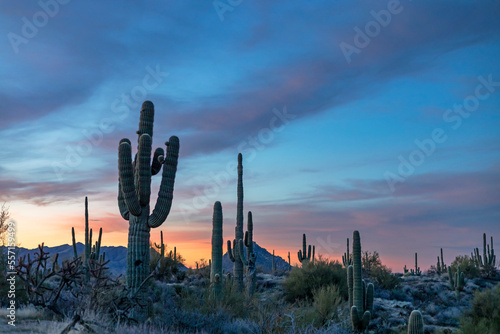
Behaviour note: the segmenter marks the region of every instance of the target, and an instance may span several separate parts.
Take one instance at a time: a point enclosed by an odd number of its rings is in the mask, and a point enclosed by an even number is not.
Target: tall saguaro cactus
[[[242,155],[240,152],[238,155],[238,165],[237,169],[238,173],[237,190],[237,212],[235,232],[235,238],[233,241],[233,252],[231,249],[231,243],[228,239],[228,253],[229,257],[233,264],[234,281],[239,291],[243,291],[244,286],[243,281],[243,263],[240,256],[238,252],[239,247],[238,244],[240,239],[241,241],[244,237],[243,232],[243,182],[242,178],[243,176]]]
[[[221,296],[222,286],[222,267],[223,245],[223,215],[221,203],[218,201],[214,203],[213,215],[212,244],[212,253],[211,268],[210,279],[212,286],[212,290],[216,298],[218,298]]]
[[[154,106],[152,102],[146,101],[142,104],[138,133],[138,152],[132,162],[132,149],[130,140],[125,138],[120,140],[118,161],[119,177],[118,204],[122,217],[129,221],[129,228],[127,258],[127,286],[135,292],[149,274],[150,251],[149,253],[150,229],[158,227],[166,220],[172,204],[174,184],[179,152],[179,139],[175,136],[170,137],[169,141],[165,143],[167,147],[166,158],[162,148],[156,148],[151,164],[152,143],[154,114]],[[151,177],[160,172],[163,167],[162,178],[155,207],[151,215],[150,211]]]
[[[368,327],[373,311],[373,297],[374,287],[372,283],[370,283],[365,287],[365,283],[362,279],[361,248],[360,236],[358,231],[354,231],[353,234],[353,298],[353,305],[351,308],[351,319],[353,330],[363,331]]]

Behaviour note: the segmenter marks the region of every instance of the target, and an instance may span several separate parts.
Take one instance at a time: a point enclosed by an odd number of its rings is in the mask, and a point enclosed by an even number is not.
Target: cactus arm
[[[161,148],[157,148],[154,153],[154,154],[151,166],[151,175],[155,175],[159,173],[161,171],[162,163],[161,163],[159,158],[162,157],[164,157],[164,150]]]
[[[119,210],[121,215],[125,220],[129,220],[130,213],[124,199],[121,187],[121,183],[119,179],[118,186],[118,202]]]
[[[96,249],[96,258],[99,258],[100,252],[101,243],[102,235],[102,228],[100,228],[99,233],[98,242],[97,240]]]
[[[242,262],[245,266],[248,266],[248,262],[245,257],[243,246],[243,239],[242,241],[241,239],[237,241],[238,249],[238,254]]]
[[[78,256],[77,254],[76,243],[74,227],[72,227],[72,242],[73,248],[74,258],[75,260]]]
[[[135,216],[140,216],[142,210],[139,203],[135,190],[134,179],[131,155],[131,147],[129,139],[121,139],[119,146],[119,181],[121,184],[121,188],[123,196],[123,199],[130,213]]]
[[[150,187],[151,183],[151,155],[152,139],[150,135],[145,133],[140,136],[139,140],[138,155],[138,173],[139,179],[137,184],[138,188],[139,200],[141,206],[145,206],[149,204],[151,191]]]
[[[235,256],[234,258],[233,252],[231,248],[231,241],[229,240],[227,240],[227,252],[229,256],[229,258],[233,263],[235,260]]]
[[[373,314],[373,309],[374,291],[374,287],[373,283],[369,283],[367,286],[366,297],[366,307],[365,311],[371,312],[370,313],[372,316]]]
[[[307,256],[307,248],[306,235],[304,232],[303,237],[303,249],[302,254],[304,260]]]
[[[297,254],[299,262],[301,262],[302,264],[303,259],[302,255],[302,251],[300,249]]]
[[[150,101],[146,101],[142,104],[141,109],[140,116],[139,129],[136,133],[140,136],[139,137],[143,134],[147,133],[151,138],[153,135],[154,113],[154,106],[152,102]]]
[[[158,198],[152,214],[149,218],[148,225],[152,228],[160,226],[166,219],[169,213],[172,204],[174,185],[179,153],[179,139],[175,136],[171,136],[167,145],[167,155],[164,162],[161,185],[158,194]]]

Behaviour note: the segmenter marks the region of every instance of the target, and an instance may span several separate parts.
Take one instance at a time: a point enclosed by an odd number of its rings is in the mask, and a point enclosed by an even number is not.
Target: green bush
[[[338,287],[334,285],[324,286],[314,291],[313,296],[313,308],[316,314],[316,324],[323,325],[329,320],[332,319],[338,320],[338,313],[337,315],[338,308],[344,301],[343,294],[339,291]]]
[[[471,278],[480,277],[480,269],[476,267],[473,260],[468,256],[466,255],[464,256],[458,255],[452,263],[450,267],[453,274],[457,272],[458,265],[460,265],[461,270],[467,278]]]
[[[371,272],[370,276],[373,280],[376,286],[383,289],[389,290],[393,290],[397,288],[400,284],[400,280],[398,276],[392,274],[391,270],[384,265],[378,265],[380,266],[375,266],[371,268]]]
[[[294,268],[284,282],[284,287],[286,295],[286,300],[289,302],[294,302],[297,300],[312,299],[314,291],[323,287],[330,285],[336,285],[341,293],[343,298],[347,299],[348,292],[347,287],[347,275],[346,271],[338,261],[331,261],[322,259],[321,256],[313,263],[303,264],[302,268]]]
[[[463,334],[471,334],[475,333],[488,334],[496,334],[500,333],[500,284],[495,287],[481,292],[476,292],[473,300],[471,304],[471,309],[464,314],[460,320],[462,331]]]

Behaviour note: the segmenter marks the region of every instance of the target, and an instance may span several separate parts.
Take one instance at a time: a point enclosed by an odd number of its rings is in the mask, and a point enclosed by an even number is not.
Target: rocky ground
[[[498,280],[491,280],[478,278],[466,280],[466,285],[463,291],[457,296],[456,292],[450,288],[447,274],[440,275],[428,275],[401,277],[401,284],[398,290],[391,291],[376,289],[374,301],[374,317],[367,332],[371,334],[380,333],[405,333],[409,316],[412,310],[417,309],[422,312],[425,324],[425,333],[459,333],[459,317],[469,307],[475,292],[490,288],[498,284]],[[17,311],[16,328],[5,324],[6,310],[0,310],[1,324],[0,322],[0,333],[60,333],[71,321],[60,322],[41,320],[47,317],[44,313],[33,308]],[[258,274],[257,290],[261,292],[260,299],[279,298],[283,293],[282,283],[286,276],[276,276],[268,274]],[[184,284],[203,288],[205,280],[194,275],[184,282]],[[81,326],[77,325],[70,333],[82,333],[86,330]]]

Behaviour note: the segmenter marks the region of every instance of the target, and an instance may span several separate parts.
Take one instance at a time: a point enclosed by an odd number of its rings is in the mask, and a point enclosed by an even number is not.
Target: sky
[[[239,151],[243,154],[244,211],[253,213],[255,242],[285,258],[289,251],[295,264],[304,233],[322,256],[339,260],[354,230],[360,230],[363,251],[379,252],[382,262],[399,273],[405,265],[412,268],[416,251],[423,271],[435,264],[441,247],[448,265],[458,255],[470,254],[474,247],[482,247],[482,233],[500,239],[500,1],[322,1],[302,2],[230,0],[213,1],[105,1],[45,0],[0,2],[0,202],[6,202],[17,225],[17,241],[24,247],[33,248],[42,242],[50,246],[71,243],[71,226],[75,227],[77,241],[84,241],[84,197],[88,196],[91,228],[103,228],[103,246],[127,245],[128,223],[120,217],[116,198],[118,185],[117,148],[121,137],[136,142],[141,102],[149,100],[155,104],[153,147],[162,147],[171,135],[180,137],[180,150],[172,210],[163,225],[151,230],[151,240],[157,242],[162,230],[168,248],[175,246],[189,265],[210,255],[213,202],[223,203],[224,240],[233,239],[236,216],[236,173],[234,167]],[[152,178],[152,195],[158,192],[161,175]]]

